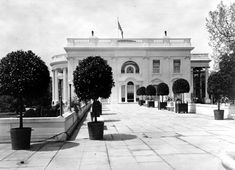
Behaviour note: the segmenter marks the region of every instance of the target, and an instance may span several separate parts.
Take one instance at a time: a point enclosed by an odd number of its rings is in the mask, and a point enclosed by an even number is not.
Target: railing
[[[191,47],[191,45],[190,38],[141,38],[143,39],[137,38],[122,39],[112,38],[98,38],[92,37],[94,38],[68,38],[67,41],[67,47],[166,47]]]
[[[59,54],[61,55],[56,55],[52,57],[52,61],[54,62],[61,61],[66,61],[67,59],[66,58],[66,54]]]

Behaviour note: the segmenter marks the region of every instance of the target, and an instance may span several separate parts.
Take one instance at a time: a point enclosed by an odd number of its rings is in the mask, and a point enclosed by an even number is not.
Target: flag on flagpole
[[[119,19],[118,22],[118,29],[120,30],[122,38],[123,40],[123,31],[121,26],[119,22]]]

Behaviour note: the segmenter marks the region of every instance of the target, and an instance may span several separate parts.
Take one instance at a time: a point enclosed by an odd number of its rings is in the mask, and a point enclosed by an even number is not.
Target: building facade
[[[210,59],[208,58],[208,54],[192,54],[193,46],[192,48],[190,38],[170,38],[166,36],[162,38],[130,38],[126,39],[106,38],[98,38],[94,36],[88,38],[68,38],[66,47],[64,48],[67,54],[56,55],[52,57],[51,68],[52,66],[52,98],[54,104],[58,102],[61,95],[64,103],[69,103],[75,96],[73,84],[73,72],[78,65],[79,61],[89,56],[102,56],[112,68],[115,87],[113,87],[111,96],[106,102],[117,103],[126,103],[138,101],[138,96],[136,95],[136,91],[139,87],[143,86],[154,85],[157,89],[157,85],[162,82],[166,83],[169,87],[170,92],[169,96],[174,97],[172,90],[172,85],[177,79],[182,78],[188,81],[190,85],[190,92],[185,94],[184,98],[187,102],[193,99],[204,102],[208,97],[206,90],[207,86],[208,71]]]

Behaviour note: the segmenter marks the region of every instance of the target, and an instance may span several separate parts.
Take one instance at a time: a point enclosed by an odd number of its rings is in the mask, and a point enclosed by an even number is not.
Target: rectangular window
[[[174,74],[175,73],[180,73],[180,69],[181,61],[179,60],[174,60],[173,67]]]
[[[153,60],[153,73],[160,73],[160,60]]]

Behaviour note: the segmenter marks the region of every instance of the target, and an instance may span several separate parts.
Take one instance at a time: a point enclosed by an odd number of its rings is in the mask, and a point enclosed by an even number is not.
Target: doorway
[[[127,102],[134,102],[134,83],[130,81],[130,82],[127,83]]]

